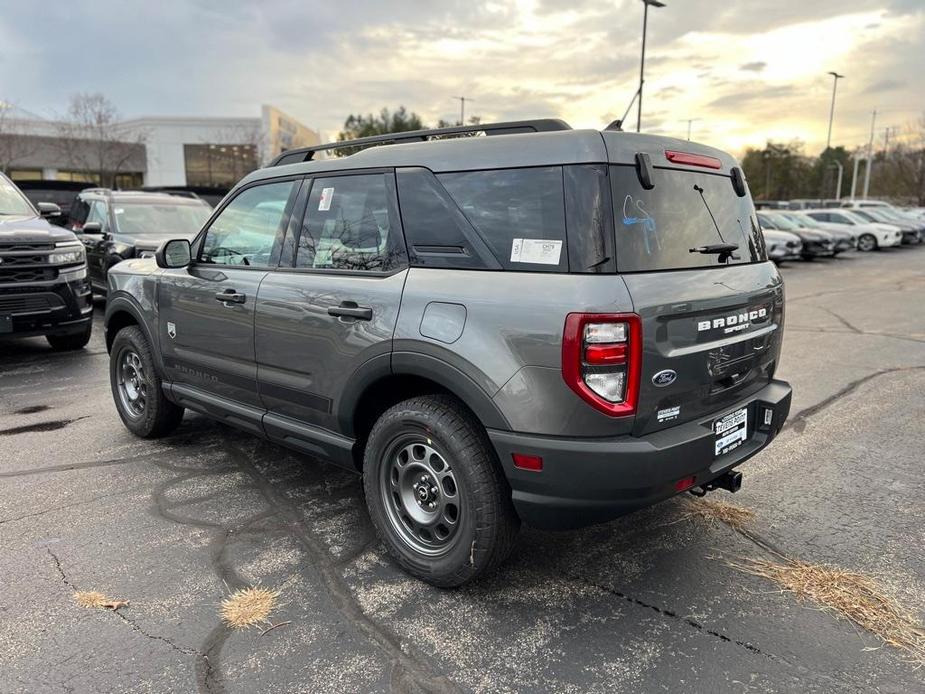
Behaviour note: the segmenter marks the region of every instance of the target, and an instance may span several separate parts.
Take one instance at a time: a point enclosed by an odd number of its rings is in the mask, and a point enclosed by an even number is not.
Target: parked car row
[[[757,216],[765,236],[769,258],[778,263],[798,259],[811,260],[818,257],[835,257],[844,252],[856,250],[866,252],[907,244],[919,244],[925,241],[925,217],[919,217],[912,211],[901,210],[881,201],[846,201],[843,206],[805,207],[802,201],[792,201],[791,207],[786,207],[787,203],[777,203],[759,210]]]
[[[126,259],[152,257],[163,239],[195,237],[213,209],[195,194],[135,191],[115,191],[99,188],[80,190],[65,203],[66,214],[57,202],[46,200],[34,202],[11,180],[0,172],[0,337],[45,336],[54,350],[80,350],[90,341],[92,327],[92,294],[105,295],[109,270]]]

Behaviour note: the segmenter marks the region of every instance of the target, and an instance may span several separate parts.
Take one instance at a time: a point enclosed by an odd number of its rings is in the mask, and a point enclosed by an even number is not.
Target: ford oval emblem
[[[657,387],[665,387],[670,385],[676,381],[677,374],[674,370],[666,369],[654,374],[651,379],[653,384]]]

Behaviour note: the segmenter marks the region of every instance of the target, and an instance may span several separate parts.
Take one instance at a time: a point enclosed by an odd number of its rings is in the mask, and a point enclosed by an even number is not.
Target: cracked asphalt
[[[608,524],[563,534],[524,529],[512,559],[493,577],[460,590],[438,590],[409,578],[393,565],[373,536],[357,477],[188,413],[178,433],[157,443],[135,439],[122,427],[111,401],[101,324],[88,350],[54,355],[40,338],[0,346],[0,692],[356,692],[360,691],[599,692],[908,692],[925,690],[925,671],[879,640],[751,575],[732,570],[721,558],[774,557],[773,552],[811,562],[830,563],[877,577],[916,616],[925,621],[925,453],[925,246],[786,266],[787,310],[785,348],[779,374],[795,387],[791,420],[773,445],[745,465],[742,491],[711,495],[755,511],[748,533],[686,517],[686,496]],[[261,636],[262,629],[231,631],[219,621],[219,602],[236,588],[259,584],[282,592],[271,622],[291,622]],[[75,590],[96,590],[131,604],[115,613],[78,607],[71,596]]]

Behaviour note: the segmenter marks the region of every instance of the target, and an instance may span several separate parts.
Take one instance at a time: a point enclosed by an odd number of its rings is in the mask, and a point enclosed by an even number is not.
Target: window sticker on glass
[[[114,211],[115,214],[123,214],[124,212],[124,208],[115,208]]]
[[[514,238],[512,242],[511,262],[557,265],[559,264],[563,242],[559,240],[550,240],[519,238]]]
[[[319,202],[318,211],[329,211],[331,206],[335,189],[334,187],[324,187],[322,191]]]

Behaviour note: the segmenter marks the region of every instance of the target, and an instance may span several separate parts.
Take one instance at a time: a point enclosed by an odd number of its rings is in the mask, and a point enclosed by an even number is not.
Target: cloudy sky
[[[126,117],[149,115],[258,115],[261,102],[274,104],[328,136],[335,135],[347,114],[403,104],[430,122],[458,117],[457,94],[471,98],[466,111],[486,121],[530,117],[562,117],[574,126],[600,127],[624,113],[638,81],[642,7],[640,0],[401,0],[147,0],[0,0],[0,98],[48,118],[62,112],[74,91],[104,92]],[[803,138],[811,152],[824,144],[831,88],[830,69],[848,75],[840,84],[832,144],[858,145],[868,139],[872,109],[878,109],[877,136],[883,138],[883,127],[909,124],[925,111],[925,0],[665,0],[667,7],[650,11],[643,127],[651,132],[685,136],[689,117],[695,138],[736,152],[769,139]]]

